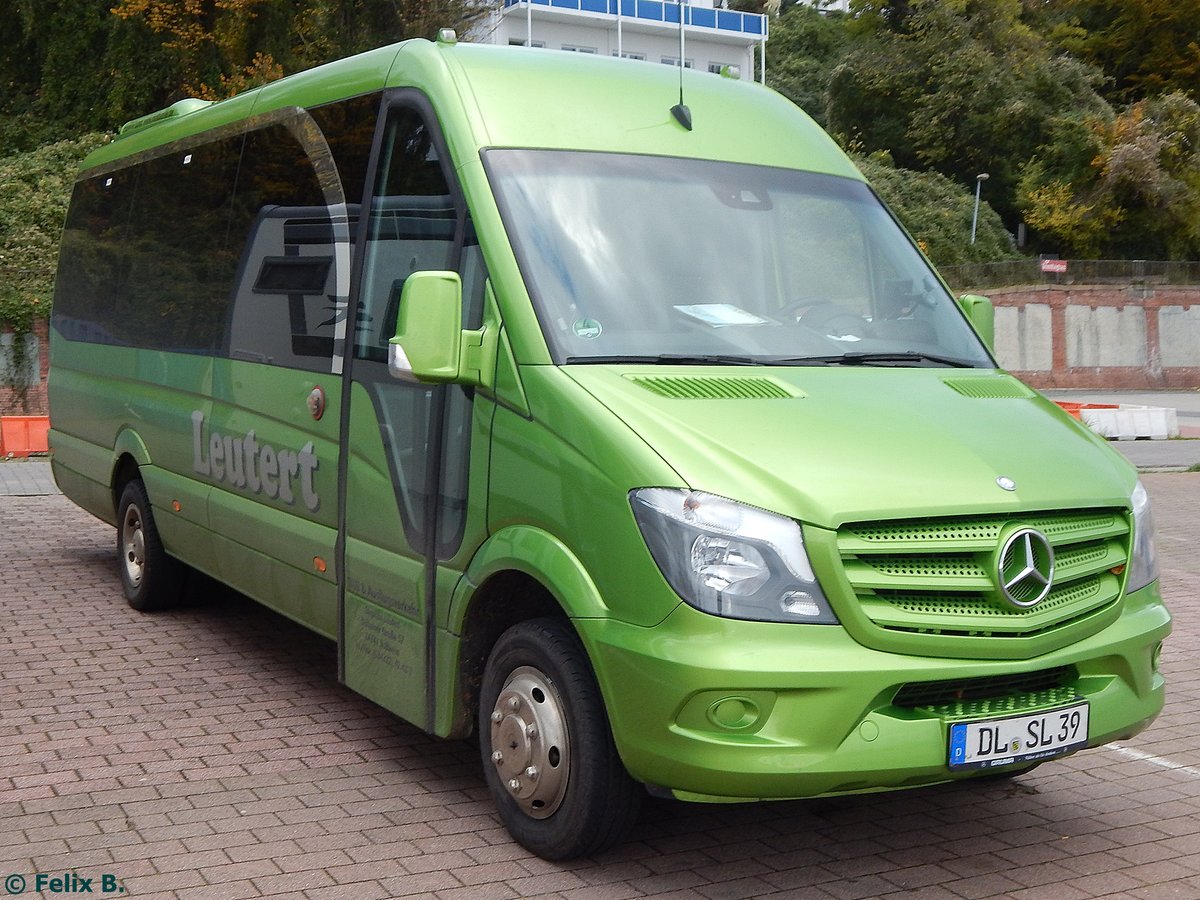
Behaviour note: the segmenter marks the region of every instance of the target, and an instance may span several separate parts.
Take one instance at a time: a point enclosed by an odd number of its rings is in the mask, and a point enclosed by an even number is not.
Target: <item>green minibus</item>
[[[336,642],[339,681],[433,735],[478,738],[484,776],[506,827],[529,850],[553,860],[595,853],[626,834],[645,794],[703,802],[815,797],[1020,774],[1046,760],[1134,735],[1156,718],[1165,697],[1158,656],[1171,623],[1159,593],[1150,505],[1133,469],[1098,437],[998,367],[991,352],[992,306],[982,297],[955,298],[845,155],[806,115],[763,85],[641,62],[460,43],[450,31],[318,67],[216,103],[190,99],[131,122],[82,164],[64,230],[52,320],[50,392],[54,476],[70,500],[116,527],[123,593],[137,611],[170,607],[193,572],[205,573]]]

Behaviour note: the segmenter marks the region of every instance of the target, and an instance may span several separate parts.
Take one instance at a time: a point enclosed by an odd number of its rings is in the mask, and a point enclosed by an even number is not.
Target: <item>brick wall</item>
[[[48,411],[46,384],[49,363],[48,322],[42,319],[35,322],[33,334],[36,339],[36,351],[38,359],[39,379],[38,384],[25,389],[18,389],[0,383],[0,415],[47,415]]]
[[[1044,285],[994,289],[987,292],[996,307],[996,351],[1000,364],[1036,388],[1130,389],[1200,389],[1200,287],[1140,284],[1126,285]]]

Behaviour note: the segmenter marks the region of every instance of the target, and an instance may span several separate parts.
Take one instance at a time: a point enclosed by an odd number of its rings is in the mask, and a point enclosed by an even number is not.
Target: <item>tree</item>
[[[1090,113],[1102,115],[1108,108],[1095,90],[1099,75],[1074,59],[1054,55],[1049,44],[1023,21],[1023,6],[1014,0],[910,0],[898,31],[898,13],[891,4],[863,3],[878,23],[833,72],[829,96],[828,123],[845,144],[867,151],[889,150],[899,166],[918,170],[933,169],[964,185],[973,185],[978,172],[990,173],[989,190],[995,207],[1014,227],[1018,216],[1016,189],[1023,165],[1041,147]]]
[[[837,13],[822,14],[810,6],[793,4],[784,8],[783,13],[771,21],[767,83],[792,101],[820,123],[824,124],[828,96],[829,74],[848,52],[851,36],[845,25],[845,17]]]
[[[35,318],[49,313],[58,243],[77,167],[83,156],[102,142],[104,136],[93,134],[76,140],[59,142],[0,160],[0,273],[0,329],[12,333],[12,357],[7,368],[10,373],[24,372],[23,350]],[[24,385],[18,381],[13,384],[19,388]]]
[[[1200,256],[1200,105],[1180,91],[1166,96],[1135,103],[1114,117],[1089,121],[1092,155],[1087,164],[1071,166],[1061,154],[1047,162],[1035,158],[1022,177],[1022,203],[1030,225],[1061,243],[1068,250],[1082,256],[1104,255],[1178,259]]]
[[[1070,184],[1059,180],[1029,187],[1024,199],[1027,223],[1043,234],[1059,242],[1060,253],[1074,257],[1093,258],[1100,256],[1112,231],[1124,217],[1124,211],[1099,194],[1087,199],[1075,195]]]
[[[855,162],[890,208],[936,266],[945,266],[1010,259],[1016,257],[1010,237],[999,217],[986,202],[981,203],[975,244],[970,243],[971,225],[974,209],[974,193],[935,172],[919,172],[897,168],[885,154],[876,154],[871,157],[856,157]]]
[[[1175,0],[1069,0],[1063,5],[1079,27],[1063,31],[1058,39],[1065,49],[1100,68],[1111,80],[1105,94],[1114,102],[1126,103],[1179,91],[1200,102],[1200,3]]]
[[[220,99],[282,75],[282,67],[276,62],[273,44],[279,47],[280,39],[268,40],[273,30],[259,31],[254,27],[261,13],[279,5],[274,0],[119,0],[111,13],[119,19],[138,21],[162,39],[162,46],[173,58],[179,73],[181,90],[188,95],[209,99]]]
[[[382,45],[412,37],[434,37],[439,27],[460,27],[478,12],[468,9],[465,0],[118,0],[112,14],[125,21],[137,23],[157,36],[175,68],[175,90],[164,102],[186,96],[220,99],[293,72]]]
[[[8,0],[7,15],[0,16],[0,157],[88,131],[113,129],[123,122],[187,96],[221,99],[272,79],[369,48],[412,37],[434,37],[438,27],[461,27],[479,11],[464,0]]]
[[[102,66],[107,21],[110,17],[106,0],[12,0],[0,21],[0,87],[0,156],[28,150],[94,127],[91,123],[98,105],[102,105],[104,94],[95,87],[105,83]]]
[[[293,53],[296,64],[303,68],[393,42],[414,37],[434,38],[440,28],[453,28],[462,33],[470,22],[489,8],[462,0],[296,0],[296,11],[292,19]]]

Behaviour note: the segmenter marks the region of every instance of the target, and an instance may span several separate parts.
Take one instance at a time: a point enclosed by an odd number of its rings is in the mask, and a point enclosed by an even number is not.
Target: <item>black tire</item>
[[[117,543],[121,581],[126,599],[131,607],[140,611],[150,611],[168,608],[180,602],[184,568],[181,564],[166,554],[156,527],[145,487],[140,480],[134,479],[127,483],[122,492],[118,506]]]
[[[583,647],[570,625],[555,619],[535,619],[515,625],[501,635],[487,661],[481,689],[478,733],[485,778],[504,824],[521,845],[547,860],[565,860],[595,854],[621,840],[637,817],[643,791],[627,774],[616,750],[600,692]]]

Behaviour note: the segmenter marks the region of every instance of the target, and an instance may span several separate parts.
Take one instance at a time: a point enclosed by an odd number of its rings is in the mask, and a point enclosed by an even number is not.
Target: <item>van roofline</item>
[[[219,128],[233,126],[259,115],[290,107],[311,107],[388,88],[406,86],[427,93],[440,115],[451,112],[459,150],[475,152],[484,147],[543,147],[714,159],[810,170],[862,180],[862,176],[820,127],[779,94],[759,84],[640,61],[594,57],[560,51],[414,39],[389,45],[309,69],[216,102],[189,98],[125,124],[117,138],[87,156],[80,174]],[[694,130],[686,131],[669,112],[678,101],[681,75],[685,98],[693,116]]]

